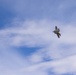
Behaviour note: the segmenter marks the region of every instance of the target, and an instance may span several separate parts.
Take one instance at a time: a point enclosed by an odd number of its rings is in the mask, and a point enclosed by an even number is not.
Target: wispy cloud
[[[76,58],[76,21],[75,23],[76,15],[76,1],[74,0],[63,0],[65,1],[59,0],[20,0],[0,0],[0,4],[1,12],[0,16],[3,18],[0,18],[1,21],[0,26],[1,27],[0,34],[0,75],[51,75],[49,74],[56,75],[61,75],[65,74],[67,75],[69,74],[76,75],[76,64],[75,66],[76,60],[75,62]],[[53,31],[55,26],[58,26],[60,29],[61,34],[61,38],[58,39],[56,35],[51,31]],[[30,48],[29,52],[26,51]],[[5,20],[8,18],[9,21]],[[29,54],[26,55],[25,52]],[[7,25],[6,23],[5,21],[7,21]],[[20,49],[21,51],[18,50]],[[5,29],[4,27],[5,25]],[[24,56],[23,54],[24,52]],[[34,50],[35,49],[37,50]],[[33,51],[30,51],[31,50]]]
[[[28,20],[30,21],[26,21],[20,22],[20,23],[19,27],[15,26],[17,27],[13,26],[5,29],[0,30],[0,47],[1,45],[0,49],[1,57],[3,58],[0,58],[1,62],[0,63],[1,68],[0,69],[1,72],[0,73],[2,75],[23,75],[21,74],[26,75],[24,74],[29,75],[48,75],[48,73],[47,71],[55,73],[56,75],[58,74],[71,73],[75,73],[76,71],[76,67],[75,63],[76,55],[75,57],[76,51],[76,46],[75,48],[76,41],[75,34],[76,32],[75,25],[70,24],[66,25],[65,25],[62,23],[55,21],[43,20],[37,21],[31,20],[33,21]],[[19,53],[15,51],[16,46],[17,47],[21,47],[19,46],[32,47],[42,47],[41,49],[33,53],[29,56],[23,58]],[[62,36],[59,40],[56,35],[52,32],[54,28],[55,25],[59,26],[61,29]],[[49,61],[47,62],[44,60],[47,58],[49,58]]]
[[[50,70],[50,74],[52,72],[56,75],[69,74],[67,73],[75,74],[76,70],[75,71],[76,67],[75,69],[76,65],[75,64],[76,62],[74,60],[76,59],[76,55],[75,55],[62,59],[49,62],[46,62],[35,65],[31,66],[26,69],[21,70],[24,71],[25,71],[26,74],[30,75],[30,74],[35,72],[37,69],[37,73],[40,72],[42,73],[43,71],[44,73],[44,75],[49,75],[46,73],[45,72],[47,72],[48,68]],[[73,62],[74,62],[74,63],[73,64]]]

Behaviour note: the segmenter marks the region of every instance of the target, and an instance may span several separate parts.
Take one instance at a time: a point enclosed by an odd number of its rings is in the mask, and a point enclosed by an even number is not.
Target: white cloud
[[[1,72],[0,74],[3,75],[23,75],[21,74],[26,75],[24,74],[29,75],[48,75],[48,69],[52,69],[50,71],[51,73],[51,71],[57,74],[60,74],[72,72],[74,73],[76,72],[76,68],[74,67],[76,67],[75,62],[76,56],[74,54],[76,53],[76,49],[75,44],[76,44],[76,40],[75,36],[76,38],[75,32],[76,34],[76,30],[74,24],[73,26],[69,24],[64,26],[63,24],[55,21],[51,22],[47,20],[43,20],[39,21],[25,21],[20,25],[18,27],[16,26],[8,28],[1,30],[0,31],[0,43],[1,41],[0,46],[1,46],[0,49],[2,55],[0,56],[3,58],[0,58],[1,60],[0,66],[1,66],[0,70]],[[20,47],[18,46],[39,47],[43,47],[43,48],[39,50],[35,53],[34,53],[28,57],[24,59],[25,58],[23,58],[17,53],[16,52],[13,48],[14,47]],[[56,25],[59,27],[60,27],[62,35],[60,39],[58,39],[56,35],[52,32],[54,28],[55,24]],[[48,58],[49,56],[50,60],[49,62],[43,62],[44,60],[44,58]],[[68,48],[62,48],[62,46],[66,47],[66,46],[63,45],[67,45],[67,47]],[[68,46],[68,45],[70,45],[70,49]],[[51,60],[52,59],[54,60]]]
[[[23,75],[25,74],[29,75],[38,75],[38,74],[42,75],[45,74],[43,75],[48,75],[47,71],[49,70],[50,72],[54,72],[55,74],[56,75],[60,75],[64,74],[69,73],[75,74],[76,70],[76,66],[75,62],[76,64],[75,58],[76,60],[76,55],[75,55],[62,59],[56,60],[48,62],[46,62],[34,65],[27,67],[18,71],[20,72],[16,74],[19,75],[21,75],[22,72]],[[24,73],[24,74],[23,74],[23,73]]]
[[[44,19],[39,21],[35,20],[29,21],[31,20],[23,21],[17,21],[17,19],[15,19],[9,26],[11,27],[4,29],[0,30],[0,75],[48,75],[48,71],[51,72],[52,72],[56,75],[61,75],[65,73],[71,73],[75,74],[76,72],[76,54],[76,28],[75,23],[64,24],[60,22],[56,21],[52,21]],[[56,19],[57,17],[57,21],[60,17],[60,20],[66,19],[63,21],[65,21],[68,19],[69,21],[70,18],[74,20],[75,18],[75,13],[74,9],[70,14],[70,12],[74,6],[75,8],[76,4],[75,0],[71,1],[68,3],[68,1],[69,0],[61,2],[63,1],[58,2],[57,0],[56,4],[53,4],[48,1],[43,3],[43,1],[41,5],[39,3],[41,3],[41,0],[40,1],[38,4],[38,2],[34,3],[35,2],[30,2],[27,0],[2,0],[1,2],[0,0],[0,5],[2,8],[15,14],[22,19],[23,18],[29,18],[26,16],[30,15],[29,16],[31,15],[35,17],[35,16],[39,18],[41,14],[42,19],[44,17],[48,17],[49,15],[49,18]],[[16,52],[14,47],[21,47],[19,46],[32,47],[43,47],[31,55],[28,55],[30,56],[24,58],[17,52]],[[61,37],[59,40],[56,35],[52,32],[54,28],[54,27],[56,24],[59,28],[60,26],[62,36]],[[48,57],[50,61],[48,62],[44,62]],[[69,12],[68,14],[71,16],[66,16],[67,12]],[[69,8],[69,11],[68,9]],[[69,17],[69,19],[68,18]]]

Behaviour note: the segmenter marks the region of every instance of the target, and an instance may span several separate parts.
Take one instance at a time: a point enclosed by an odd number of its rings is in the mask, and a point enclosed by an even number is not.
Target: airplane
[[[60,29],[56,27],[58,26],[55,26],[55,30],[53,31],[58,37],[59,39],[61,35],[60,33]]]

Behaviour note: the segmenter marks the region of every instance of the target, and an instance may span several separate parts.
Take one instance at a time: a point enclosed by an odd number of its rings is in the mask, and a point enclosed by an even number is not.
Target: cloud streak
[[[75,20],[76,16],[76,9],[75,11],[76,5],[76,1],[74,0],[69,0],[69,3],[68,0],[61,1],[61,0],[39,0],[0,0],[0,4],[1,12],[0,16],[2,17],[0,20],[1,20],[0,27],[1,27],[0,30],[0,75],[51,75],[49,74],[56,75],[63,75],[63,74],[67,75],[72,74],[72,75],[76,75],[76,64],[75,66],[76,60],[76,28],[76,24]],[[61,35],[62,35],[60,39],[58,39],[56,35],[51,31],[53,31],[55,26],[57,26],[59,27],[61,31]]]
[[[54,21],[55,22],[48,21],[50,20],[33,21],[34,20],[30,21],[31,20],[27,21],[21,22],[22,24],[17,27],[11,27],[4,29],[0,30],[0,47],[0,51],[2,55],[0,56],[3,58],[0,58],[1,59],[0,66],[1,64],[0,73],[2,75],[23,75],[21,74],[26,75],[24,74],[31,75],[35,75],[39,74],[40,75],[45,74],[43,75],[48,75],[48,72],[46,71],[50,70],[48,71],[55,74],[54,75],[60,74],[60,75],[68,73],[73,73],[73,75],[76,71],[75,64],[76,55],[75,57],[76,51],[76,46],[75,48],[76,40],[75,35],[76,31],[75,26],[74,24],[73,26],[69,24],[65,26],[62,23]],[[35,52],[31,55],[23,58],[20,53],[19,55],[15,50],[16,47],[21,47],[19,46],[32,47],[42,47],[42,48]],[[55,25],[60,26],[62,35],[60,39],[58,39],[56,35],[54,35],[52,31],[53,31]],[[44,61],[48,58],[49,58],[49,60],[48,62]],[[68,30],[69,28],[69,32]],[[67,45],[67,49],[66,47]],[[69,37],[71,38],[68,38]]]

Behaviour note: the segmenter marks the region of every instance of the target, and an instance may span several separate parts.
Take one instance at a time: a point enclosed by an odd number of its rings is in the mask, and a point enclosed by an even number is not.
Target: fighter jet
[[[59,39],[61,35],[60,33],[60,29],[56,27],[58,26],[55,26],[55,30],[53,31],[58,37]]]

